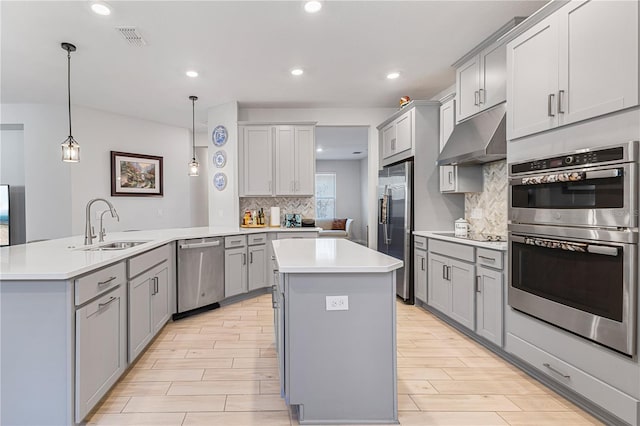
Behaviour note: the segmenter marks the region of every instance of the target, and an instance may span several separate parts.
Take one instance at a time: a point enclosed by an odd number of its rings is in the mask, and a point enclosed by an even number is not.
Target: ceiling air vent
[[[142,36],[135,27],[116,27],[117,30],[130,45],[141,47],[147,44],[145,40],[144,40]]]

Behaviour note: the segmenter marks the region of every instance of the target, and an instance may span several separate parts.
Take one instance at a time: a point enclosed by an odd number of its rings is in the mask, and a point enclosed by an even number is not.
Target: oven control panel
[[[511,174],[519,173],[577,166],[585,166],[593,164],[620,160],[624,159],[624,151],[623,147],[615,147],[606,149],[582,152],[575,153],[566,155],[525,162],[511,165]]]

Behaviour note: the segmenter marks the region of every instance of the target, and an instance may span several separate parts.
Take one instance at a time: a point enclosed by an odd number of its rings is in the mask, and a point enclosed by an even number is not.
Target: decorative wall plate
[[[226,143],[228,134],[227,135],[227,130],[223,125],[219,125],[214,128],[212,135],[212,140],[215,146],[222,146]]]
[[[227,184],[227,178],[225,174],[226,173],[219,172],[214,175],[213,182],[216,189],[220,191],[224,190]]]
[[[226,153],[223,149],[219,151],[215,152],[213,157],[213,161],[216,168],[221,168],[225,166],[227,161],[226,157]]]

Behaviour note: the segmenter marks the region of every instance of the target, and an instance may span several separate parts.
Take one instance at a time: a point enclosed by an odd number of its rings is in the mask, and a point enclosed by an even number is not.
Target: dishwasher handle
[[[221,245],[221,241],[217,239],[217,241],[208,242],[196,243],[190,243],[180,244],[179,248],[182,249],[191,249],[202,248],[213,247],[217,247]]]

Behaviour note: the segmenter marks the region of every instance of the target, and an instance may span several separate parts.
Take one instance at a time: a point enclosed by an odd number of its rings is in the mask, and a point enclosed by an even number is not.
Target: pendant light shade
[[[195,148],[195,101],[199,98],[196,96],[189,96],[189,98],[192,102],[192,159],[189,163],[188,168],[189,166],[189,171],[188,175],[194,177],[199,176],[199,164],[196,159]]]
[[[71,112],[71,103],[70,80],[70,53],[76,51],[76,47],[70,43],[65,42],[61,43],[61,48],[67,51],[68,67],[67,72],[68,70],[68,108],[69,130],[69,135],[65,141],[61,144],[62,152],[62,161],[75,163],[80,161],[79,150],[80,152],[80,146],[72,135]]]

